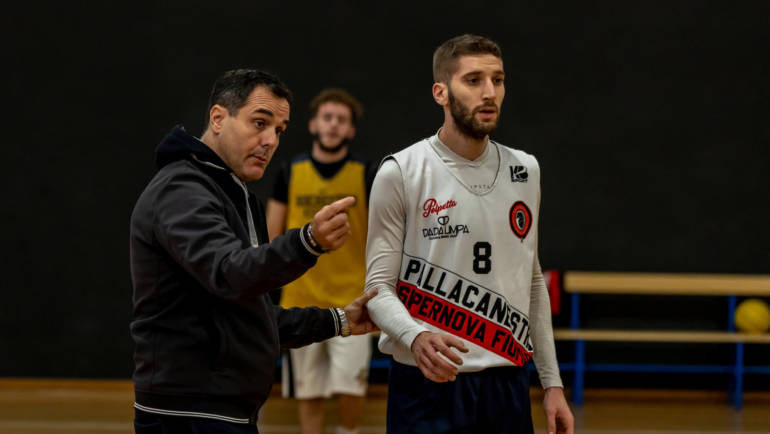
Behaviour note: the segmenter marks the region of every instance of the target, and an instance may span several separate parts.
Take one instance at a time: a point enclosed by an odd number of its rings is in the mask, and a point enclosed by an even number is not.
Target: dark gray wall
[[[541,256],[544,267],[562,269],[770,273],[768,181],[770,130],[770,63],[767,55],[770,8],[766,2],[570,2],[545,7],[534,2],[322,2],[234,1],[200,3],[169,1],[160,3],[17,5],[3,17],[5,97],[2,243],[4,247],[0,327],[0,376],[128,377],[133,367],[128,329],[131,293],[128,269],[128,219],[135,200],[153,173],[153,147],[176,122],[199,134],[210,84],[223,70],[246,66],[266,67],[278,73],[296,92],[291,127],[276,156],[279,161],[308,147],[306,104],[321,87],[342,85],[365,102],[366,114],[353,147],[373,160],[435,132],[443,115],[430,96],[432,50],[442,41],[463,32],[484,33],[502,44],[507,75],[503,122],[493,138],[537,155],[543,172]],[[274,166],[254,188],[264,198],[276,170]]]

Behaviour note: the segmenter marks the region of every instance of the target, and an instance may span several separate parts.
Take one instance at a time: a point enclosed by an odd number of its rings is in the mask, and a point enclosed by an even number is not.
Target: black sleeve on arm
[[[272,193],[270,197],[272,199],[285,204],[288,203],[289,178],[290,170],[288,163],[282,163],[280,167],[279,171],[274,181]]]
[[[368,203],[374,179],[379,168],[379,162],[368,161],[365,167],[365,182],[367,203]]]
[[[305,228],[292,230],[268,243],[264,243],[255,248],[248,245],[238,238],[226,219],[224,205],[217,195],[215,188],[204,175],[193,172],[187,172],[175,176],[162,187],[157,197],[154,229],[157,239],[175,261],[211,293],[228,300],[238,300],[244,297],[262,294],[295,280],[315,264],[318,256],[311,253],[302,241],[300,232]]]
[[[277,305],[273,305],[273,309],[279,328],[279,341],[282,348],[295,348],[326,340],[339,334],[336,315],[329,309],[322,309],[315,307],[295,308],[285,309]]]

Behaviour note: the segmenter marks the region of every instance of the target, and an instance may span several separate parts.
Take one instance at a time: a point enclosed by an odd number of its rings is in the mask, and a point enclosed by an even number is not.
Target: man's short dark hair
[[[433,74],[434,82],[441,82],[448,83],[452,76],[457,71],[457,59],[462,56],[471,55],[491,54],[498,58],[502,59],[502,55],[500,47],[495,42],[488,38],[481,36],[469,34],[465,34],[450,39],[439,46],[435,51],[433,57]]]
[[[310,103],[310,108],[311,118],[315,117],[321,105],[328,102],[333,102],[345,105],[350,109],[354,126],[363,115],[363,106],[357,99],[345,90],[337,88],[323,89],[318,95],[316,95]]]
[[[266,71],[254,69],[236,69],[225,72],[215,81],[209,98],[204,131],[208,128],[210,111],[213,106],[217,104],[226,108],[231,116],[235,116],[240,108],[244,106],[248,97],[257,86],[265,86],[275,97],[286,99],[291,107],[293,100],[293,95],[287,86],[275,75]]]

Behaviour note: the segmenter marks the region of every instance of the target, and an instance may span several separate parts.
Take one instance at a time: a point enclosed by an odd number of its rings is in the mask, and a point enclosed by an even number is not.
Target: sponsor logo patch
[[[455,238],[462,234],[469,234],[470,232],[466,224],[450,224],[450,220],[449,216],[443,215],[437,217],[436,221],[438,225],[431,227],[423,228],[422,233],[423,237],[431,240],[447,238]]]
[[[437,215],[443,210],[457,206],[457,203],[451,199],[440,205],[435,198],[428,198],[424,203],[422,208],[423,210],[422,216],[425,218],[429,217],[432,213]]]
[[[511,182],[527,182],[528,178],[527,168],[524,166],[517,165],[515,166],[509,166],[510,174],[511,178]]]
[[[514,234],[523,241],[530,229],[532,224],[532,215],[530,210],[526,204],[522,201],[516,201],[511,207],[509,213],[509,220],[510,226]]]

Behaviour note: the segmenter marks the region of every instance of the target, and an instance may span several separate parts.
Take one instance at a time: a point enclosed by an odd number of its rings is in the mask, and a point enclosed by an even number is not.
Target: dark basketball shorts
[[[393,361],[391,365],[388,394],[387,417],[387,432],[391,434],[487,433],[532,434],[533,430],[529,393],[529,373],[526,368],[512,367],[495,367],[476,372],[458,374],[455,382],[436,383],[426,379],[418,368]]]

